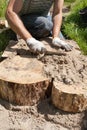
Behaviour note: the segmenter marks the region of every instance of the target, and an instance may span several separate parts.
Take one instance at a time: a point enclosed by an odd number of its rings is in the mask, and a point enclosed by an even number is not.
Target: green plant
[[[0,56],[8,44],[11,39],[16,39],[15,33],[10,29],[7,29],[3,30],[0,34]]]
[[[8,36],[8,34],[7,36],[5,31],[4,30],[1,34],[0,32],[0,52],[2,52],[5,48],[7,44],[9,39]]]
[[[77,1],[75,0],[65,0],[65,2],[70,2],[71,3]]]
[[[5,13],[6,6],[7,4],[7,0],[0,0],[0,17],[4,17]]]
[[[63,30],[65,34],[68,38],[74,39],[76,42],[77,40],[77,42],[81,49],[84,53],[85,54],[87,54],[87,26],[86,28],[85,24],[83,24],[82,20],[79,14],[79,10],[80,10],[85,7],[87,6],[87,0],[82,0],[84,1],[80,0],[78,0],[74,3],[76,4],[72,7],[71,12],[71,14],[65,18],[63,26]]]

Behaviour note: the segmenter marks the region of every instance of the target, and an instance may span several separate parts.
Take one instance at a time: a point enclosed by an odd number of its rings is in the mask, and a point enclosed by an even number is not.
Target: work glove
[[[46,52],[46,49],[43,43],[39,41],[34,38],[28,38],[26,41],[27,44],[30,49],[30,51],[34,52],[35,53],[41,53],[42,54]]]
[[[72,46],[64,41],[57,37],[55,37],[54,39],[53,37],[52,44],[53,46],[61,48],[66,50],[67,51],[71,51],[72,50]]]

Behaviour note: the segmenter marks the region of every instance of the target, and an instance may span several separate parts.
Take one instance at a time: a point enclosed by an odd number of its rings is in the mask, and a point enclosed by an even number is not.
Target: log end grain
[[[55,106],[60,109],[65,111],[70,112],[76,113],[77,112],[81,112],[87,109],[87,85],[84,89],[84,87],[77,86],[79,87],[70,85],[69,86],[62,83],[58,83],[54,82],[53,84],[52,93],[52,101]]]
[[[18,55],[12,58],[8,58],[4,60],[0,63],[0,97],[10,102],[10,103],[14,103],[18,105],[33,105],[39,101],[45,98],[45,94],[47,90],[48,86],[49,88],[50,79],[44,76],[43,71],[43,64],[35,58],[31,58],[26,56],[27,57],[22,57]]]

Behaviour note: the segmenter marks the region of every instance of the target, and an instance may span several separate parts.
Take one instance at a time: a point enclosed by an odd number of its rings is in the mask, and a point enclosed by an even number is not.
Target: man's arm
[[[64,0],[54,0],[53,14],[53,18],[52,16],[53,20],[53,38],[56,37],[60,36],[59,35],[62,22],[62,11]]]
[[[62,22],[62,11],[64,0],[54,0],[54,4],[53,15],[53,37],[52,44],[57,47],[65,49],[67,51],[71,51],[72,50],[72,46],[71,45],[66,43],[66,42],[62,40],[58,37],[59,35]]]
[[[19,17],[18,14],[20,11],[23,5],[23,0],[10,0],[6,11],[6,17],[9,24],[13,30],[14,31],[22,38],[25,40],[28,46],[32,52],[37,53],[35,52],[42,53],[46,51],[45,47],[42,42],[39,41],[32,37],[31,35],[24,26],[23,23]]]
[[[19,17],[18,14],[21,9],[23,5],[23,0],[10,0],[7,7],[6,14],[6,18],[9,24],[15,33],[16,33],[22,38],[25,40],[28,40],[26,39],[33,37],[31,35],[24,26],[23,23]]]

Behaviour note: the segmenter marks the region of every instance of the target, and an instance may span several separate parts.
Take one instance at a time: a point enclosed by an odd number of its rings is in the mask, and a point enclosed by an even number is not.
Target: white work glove
[[[53,37],[52,44],[53,46],[65,49],[67,51],[71,51],[72,50],[72,46],[64,41],[57,37],[55,37],[54,39]]]
[[[41,54],[46,52],[46,49],[43,43],[39,41],[32,37],[33,38],[28,38],[26,41],[27,44],[31,51],[35,53],[41,53]]]

